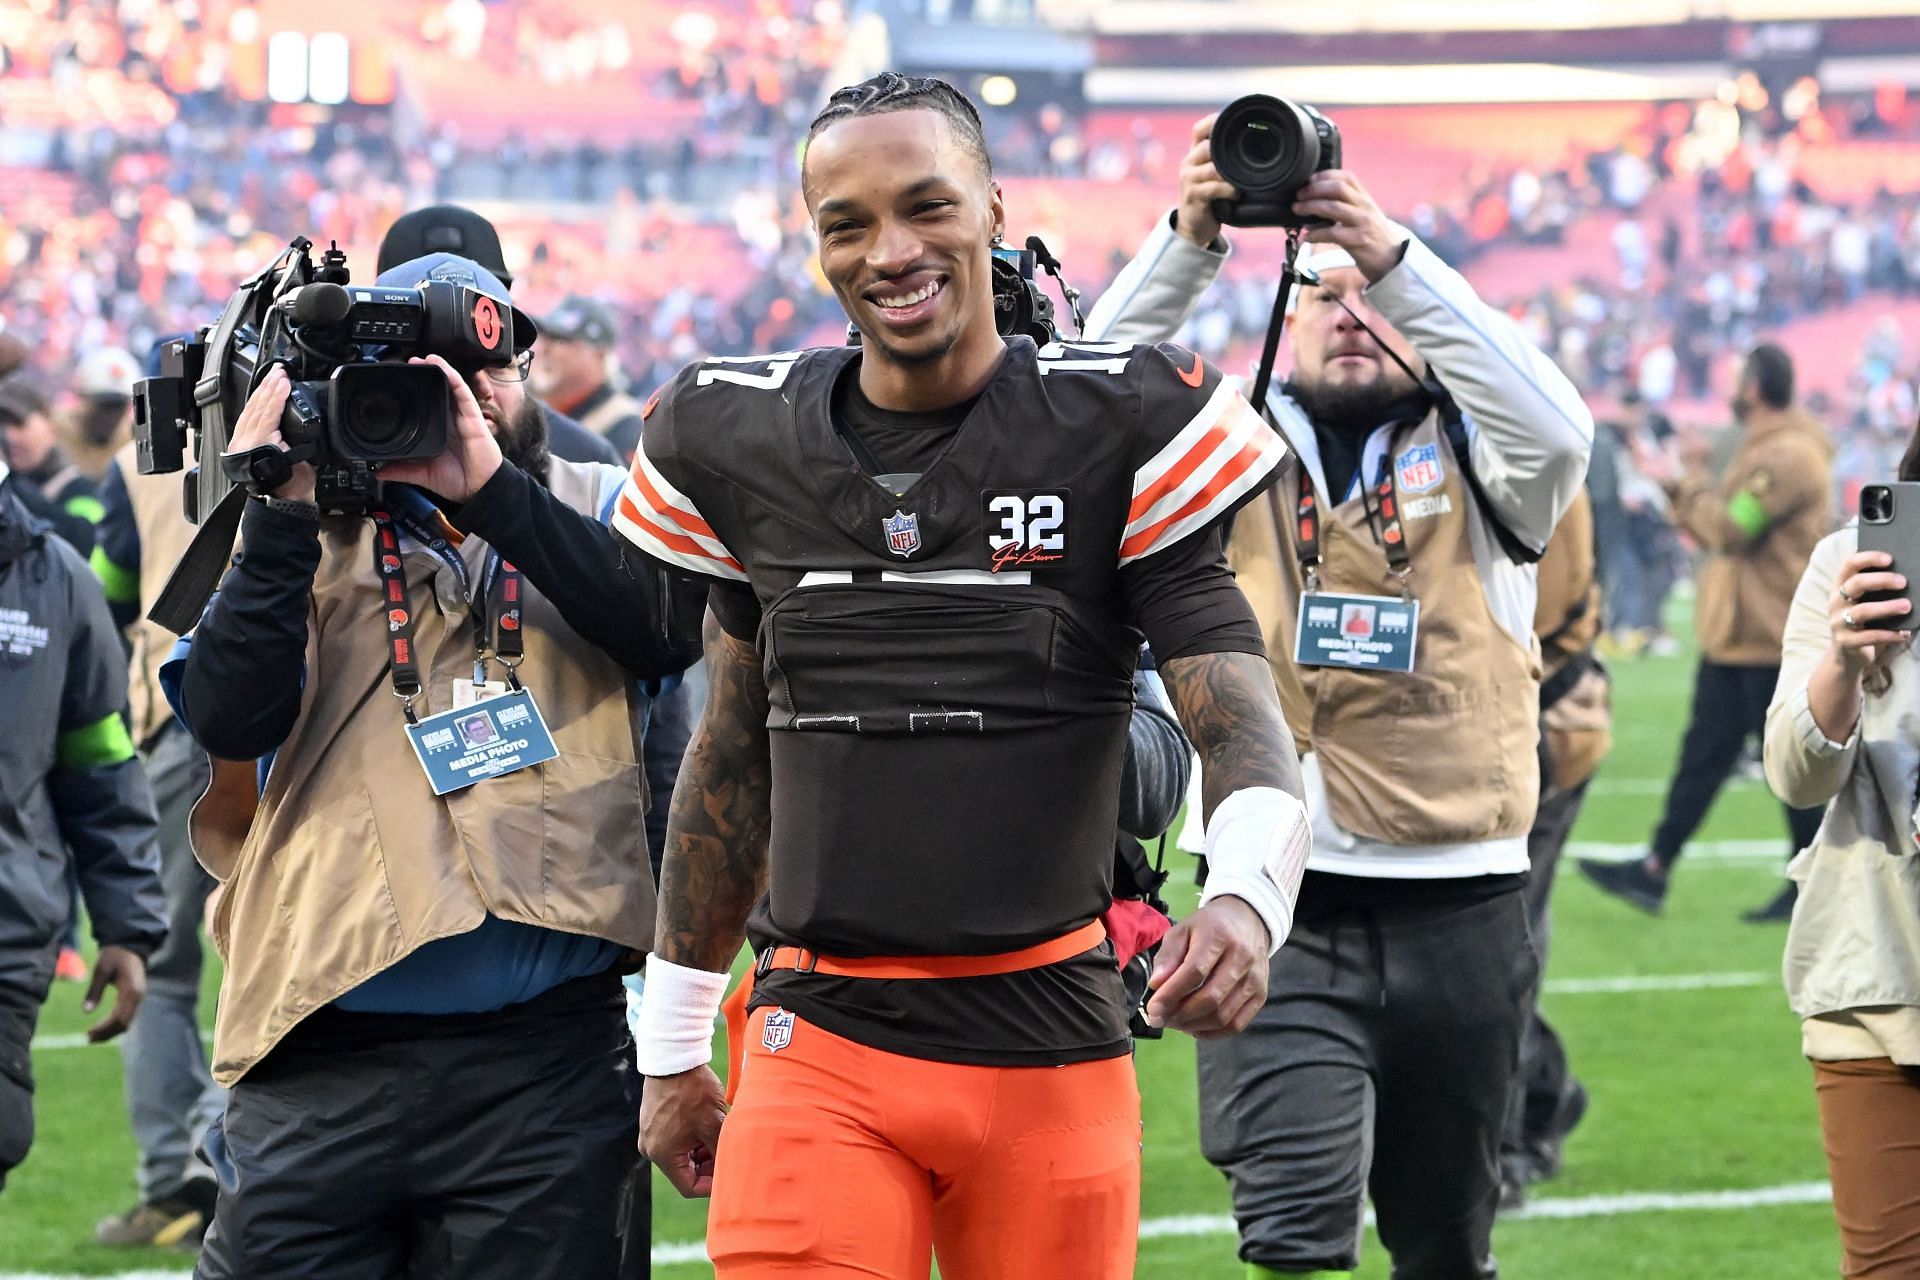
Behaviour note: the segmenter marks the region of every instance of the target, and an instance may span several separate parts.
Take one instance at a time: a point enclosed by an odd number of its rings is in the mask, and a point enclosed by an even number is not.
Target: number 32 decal
[[[1067,493],[1063,491],[989,491],[984,495],[987,548],[994,572],[1013,567],[1027,568],[1064,562],[1067,549]]]

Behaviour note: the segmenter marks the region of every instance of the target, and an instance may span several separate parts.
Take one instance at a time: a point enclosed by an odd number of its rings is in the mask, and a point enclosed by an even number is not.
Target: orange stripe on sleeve
[[[1133,499],[1128,515],[1129,522],[1139,519],[1162,498],[1174,490],[1215,452],[1230,433],[1226,420],[1233,407],[1230,401],[1225,409],[1186,453],[1164,474],[1144,491]]]
[[[744,573],[743,566],[730,556],[716,555],[707,550],[691,537],[664,528],[647,518],[625,493],[619,499],[619,514],[647,536],[657,541],[664,547],[683,554],[696,556]]]
[[[1195,494],[1180,510],[1125,540],[1121,548],[1122,559],[1136,558],[1150,548],[1162,532],[1195,514],[1204,512],[1224,490],[1228,488],[1260,460],[1263,452],[1257,443],[1249,443],[1229,460],[1206,486]]]
[[[698,515],[675,506],[670,503],[661,495],[644,469],[641,459],[637,458],[629,476],[633,484],[657,513],[693,534],[718,540],[711,527]]]

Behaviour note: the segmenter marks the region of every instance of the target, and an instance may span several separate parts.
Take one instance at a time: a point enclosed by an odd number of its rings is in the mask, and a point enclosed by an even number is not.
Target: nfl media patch
[[[795,1014],[782,1008],[769,1008],[765,1016],[762,1039],[764,1047],[770,1052],[777,1052],[789,1045],[792,1040],[795,1021]]]
[[[1395,460],[1396,484],[1403,493],[1422,493],[1437,487],[1443,478],[1438,445],[1433,443],[1414,444],[1398,455]]]

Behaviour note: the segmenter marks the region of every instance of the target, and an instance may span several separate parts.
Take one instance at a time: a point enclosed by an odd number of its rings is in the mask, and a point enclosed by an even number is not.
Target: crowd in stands
[[[395,41],[397,106],[352,106],[328,117],[261,101],[237,71],[284,0],[27,0],[0,13],[0,115],[11,135],[0,164],[0,313],[51,371],[108,344],[142,352],[156,336],[209,321],[239,280],[296,234],[339,241],[369,271],[372,244],[402,210],[443,198],[477,203],[502,225],[522,300],[535,314],[568,292],[597,293],[623,313],[622,366],[643,392],[691,357],[836,340],[837,312],[818,279],[797,186],[797,150],[849,30],[843,0],[723,0],[697,9],[648,0],[399,0],[368,20]],[[1600,406],[1629,391],[1678,418],[1718,416],[1723,366],[1760,334],[1876,296],[1920,297],[1920,106],[1895,93],[1824,102],[1804,83],[1773,102],[1745,81],[1726,100],[1593,110],[1544,127],[1532,149],[1497,143],[1471,115],[1448,120],[1451,143],[1434,144],[1435,121],[1414,108],[1347,112],[1349,164],[1366,173],[1369,155],[1399,161],[1394,142],[1433,157],[1425,167],[1386,162],[1376,184],[1385,205],[1514,314]],[[1183,112],[1070,111],[1043,101],[987,112],[997,165],[1032,216],[1065,224],[1068,275],[1093,298],[1170,199],[1191,122]],[[1910,424],[1920,353],[1920,308],[1835,333],[1819,395],[1862,463]],[[1277,236],[1244,232],[1241,253],[1193,319],[1190,340],[1235,367],[1256,348],[1269,314]],[[1908,167],[1839,162],[1877,145]]]

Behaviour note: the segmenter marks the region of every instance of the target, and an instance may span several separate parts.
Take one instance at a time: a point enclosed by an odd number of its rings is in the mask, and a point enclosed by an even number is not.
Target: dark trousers
[[[1517,1151],[1528,1142],[1558,1137],[1552,1130],[1569,1083],[1569,1071],[1563,1042],[1541,1012],[1539,997],[1547,960],[1550,930],[1549,901],[1557,867],[1582,806],[1589,783],[1584,782],[1568,790],[1550,790],[1542,799],[1528,842],[1530,872],[1525,894],[1529,930],[1536,951],[1538,974],[1527,999],[1528,1020],[1522,1036],[1520,1063],[1502,1145],[1503,1152]]]
[[[1778,681],[1779,666],[1732,666],[1701,660],[1697,670],[1690,721],[1683,740],[1680,762],[1670,783],[1664,814],[1652,838],[1651,853],[1661,864],[1671,867],[1705,818],[1720,789],[1738,763],[1748,737],[1762,730],[1768,705]],[[1788,857],[1811,844],[1825,810],[1820,807],[1797,809],[1784,806],[1793,844]]]
[[[321,1011],[300,1025],[231,1090],[226,1114],[206,1137],[207,1155],[219,1178],[219,1204],[195,1275],[206,1280],[383,1280],[419,1277],[435,1280],[611,1280],[619,1274],[622,1197],[636,1163],[638,1082],[619,983],[611,974],[578,980],[495,1014],[434,1017]]]
[[[42,998],[0,982],[0,1189],[4,1189],[8,1173],[24,1161],[34,1138],[33,1080],[29,1047],[37,1024]]]
[[[1370,1192],[1395,1280],[1485,1280],[1496,1275],[1489,1242],[1499,1194],[1497,1153],[1516,1065],[1525,1001],[1537,973],[1521,888],[1476,900],[1419,901],[1416,890],[1368,907],[1316,908],[1311,876],[1290,939],[1271,961],[1269,999],[1247,1032],[1198,1044],[1202,1152],[1229,1178],[1243,1259],[1282,1271],[1347,1270],[1357,1267],[1366,1199]]]

